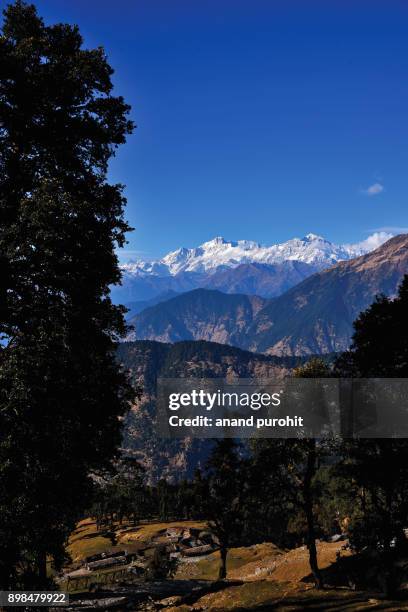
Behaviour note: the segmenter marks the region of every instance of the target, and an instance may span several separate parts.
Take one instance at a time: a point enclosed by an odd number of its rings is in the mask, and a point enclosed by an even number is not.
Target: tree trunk
[[[220,558],[221,562],[219,570],[219,574],[218,576],[219,580],[224,580],[226,577],[227,573],[227,569],[226,565],[228,549],[224,546],[221,546],[220,551]]]
[[[384,550],[385,582],[385,595],[389,600],[395,595],[396,587],[396,580],[394,562],[395,551],[392,547],[391,542],[393,538],[392,519],[392,503],[393,493],[391,488],[387,488],[385,493],[387,513],[388,519],[384,529],[385,538],[384,539]],[[397,542],[395,542],[393,546],[397,546]]]
[[[316,547],[315,536],[309,536],[308,541],[309,561],[313,576],[316,588],[321,589],[323,588],[323,582],[320,570],[319,570],[317,558],[317,551]]]
[[[304,506],[307,524],[307,545],[309,553],[309,561],[316,588],[320,589],[323,588],[323,580],[318,565],[317,557],[316,540],[314,524],[312,486],[312,482],[316,469],[316,443],[315,439],[310,439],[304,483]]]

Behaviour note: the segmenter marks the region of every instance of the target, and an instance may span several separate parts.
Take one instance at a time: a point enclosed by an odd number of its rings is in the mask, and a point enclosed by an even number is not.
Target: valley
[[[143,390],[140,398],[136,401],[124,420],[124,435],[122,443],[122,450],[139,460],[148,471],[149,481],[154,484],[163,477],[172,482],[193,477],[196,468],[204,465],[213,446],[212,439],[161,439],[156,426],[157,377],[168,378],[188,377],[197,378],[225,378],[232,380],[239,378],[268,378],[281,379],[290,373],[292,369],[305,361],[301,357],[280,357],[260,355],[223,344],[201,341],[186,341],[173,344],[150,341],[134,341],[120,344],[118,351],[118,358],[130,376],[133,385]]]
[[[203,340],[228,344],[250,351],[278,356],[324,354],[346,350],[350,342],[353,322],[359,313],[370,305],[379,294],[393,297],[403,277],[408,271],[408,235],[402,235],[392,238],[373,251],[350,260],[339,262],[327,269],[316,272],[281,295],[271,299],[252,295],[224,293],[218,290],[197,289],[176,296],[143,310],[128,321],[135,328],[128,335],[129,340],[141,339],[174,342],[189,340]]]

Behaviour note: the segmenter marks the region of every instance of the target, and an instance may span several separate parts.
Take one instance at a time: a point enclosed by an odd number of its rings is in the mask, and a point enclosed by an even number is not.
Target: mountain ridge
[[[159,260],[129,262],[121,265],[122,275],[122,285],[112,287],[112,297],[116,304],[151,299],[162,293],[169,291],[180,293],[203,287],[216,288],[228,293],[239,291],[269,297],[278,295],[309,275],[326,268],[342,260],[347,260],[370,251],[390,238],[391,234],[378,231],[361,243],[337,245],[320,236],[310,233],[300,239],[294,238],[282,243],[264,246],[250,240],[228,241],[221,237],[217,237],[197,247],[189,249],[183,247],[169,253]],[[254,266],[263,266],[258,271],[258,281],[254,282]]]
[[[185,293],[142,312],[130,321],[136,326],[131,338],[167,341],[198,340],[217,341],[260,353],[279,355],[301,355],[342,351],[348,347],[352,332],[352,323],[360,311],[368,307],[380,292],[393,297],[404,274],[408,272],[408,235],[402,235],[393,238],[374,251],[350,261],[338,263],[326,270],[313,274],[278,297],[270,299],[242,294],[226,294],[216,290],[200,289]]]
[[[246,347],[259,352],[278,355],[300,355],[342,351],[347,349],[351,339],[353,322],[361,311],[366,309],[374,300],[376,296],[382,294],[392,297],[396,295],[398,286],[404,275],[408,273],[408,235],[404,234],[392,238],[383,245],[374,251],[347,262],[341,262],[330,268],[309,277],[276,299],[270,300],[254,324],[248,331],[251,341]]]
[[[122,265],[122,270],[137,273],[164,275],[176,275],[182,272],[194,272],[203,273],[223,266],[232,268],[243,263],[254,263],[277,264],[286,261],[301,261],[319,267],[358,256],[370,251],[379,246],[393,236],[389,233],[383,232],[376,232],[364,241],[354,244],[344,244],[338,245],[329,241],[323,237],[312,233],[307,234],[302,238],[295,238],[268,246],[250,240],[228,241],[220,236],[206,242],[195,248],[182,247],[174,251],[170,252],[161,259],[148,262],[142,260]]]
[[[201,340],[233,345],[239,347],[242,343],[242,335],[254,319],[257,314],[266,304],[267,300],[258,296],[250,296],[242,294],[225,294],[219,291],[199,288],[177,296],[148,308],[129,320],[129,323],[135,326],[135,330],[128,334],[127,341],[140,340],[151,340],[168,343],[193,340]]]

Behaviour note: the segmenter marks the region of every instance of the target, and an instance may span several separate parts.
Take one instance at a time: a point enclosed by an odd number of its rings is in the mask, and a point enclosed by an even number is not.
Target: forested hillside
[[[192,477],[196,467],[204,463],[212,446],[211,440],[197,439],[170,440],[158,438],[156,423],[156,386],[158,377],[237,378],[255,377],[274,378],[285,376],[303,360],[296,357],[280,357],[259,355],[230,346],[209,342],[183,342],[172,344],[149,341],[125,342],[118,348],[118,358],[130,374],[133,385],[142,389],[142,395],[125,419],[123,448],[141,460],[149,470],[149,477],[152,482],[164,477],[170,480],[179,480],[185,477]]]

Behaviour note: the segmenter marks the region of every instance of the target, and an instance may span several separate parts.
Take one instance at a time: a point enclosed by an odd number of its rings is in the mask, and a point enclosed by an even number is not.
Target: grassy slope
[[[245,581],[243,585],[231,585],[227,582],[223,590],[206,595],[187,604],[172,604],[162,608],[164,612],[186,612],[192,610],[236,611],[253,610],[259,612],[270,610],[278,610],[282,612],[309,610],[358,612],[356,610],[408,610],[408,603],[384,601],[378,593],[355,591],[343,588],[329,588],[323,591],[317,591],[312,587],[306,546],[286,552],[281,551],[270,542],[247,547],[231,549],[228,558],[228,579]],[[152,539],[157,537],[162,530],[168,527],[187,527],[205,528],[205,523],[190,521],[159,522],[142,524],[136,527],[128,525],[116,526],[117,546],[112,547],[111,540],[103,534],[97,532],[95,522],[89,518],[79,523],[69,542],[68,550],[76,564],[91,555],[125,548],[129,551],[150,545]],[[216,552],[194,563],[181,563],[175,579],[196,579],[213,580],[217,577],[220,555]],[[326,568],[335,562],[336,554],[342,543],[323,543],[318,546],[319,562],[320,568]]]
[[[227,570],[229,578],[238,579],[248,579],[248,574],[254,572],[256,567],[267,562],[271,562],[283,553],[277,547],[270,543],[264,543],[247,547],[234,548],[230,549],[227,559]],[[219,553],[215,552],[195,563],[186,563],[180,564],[175,578],[181,578],[211,580],[217,580],[220,561]]]

